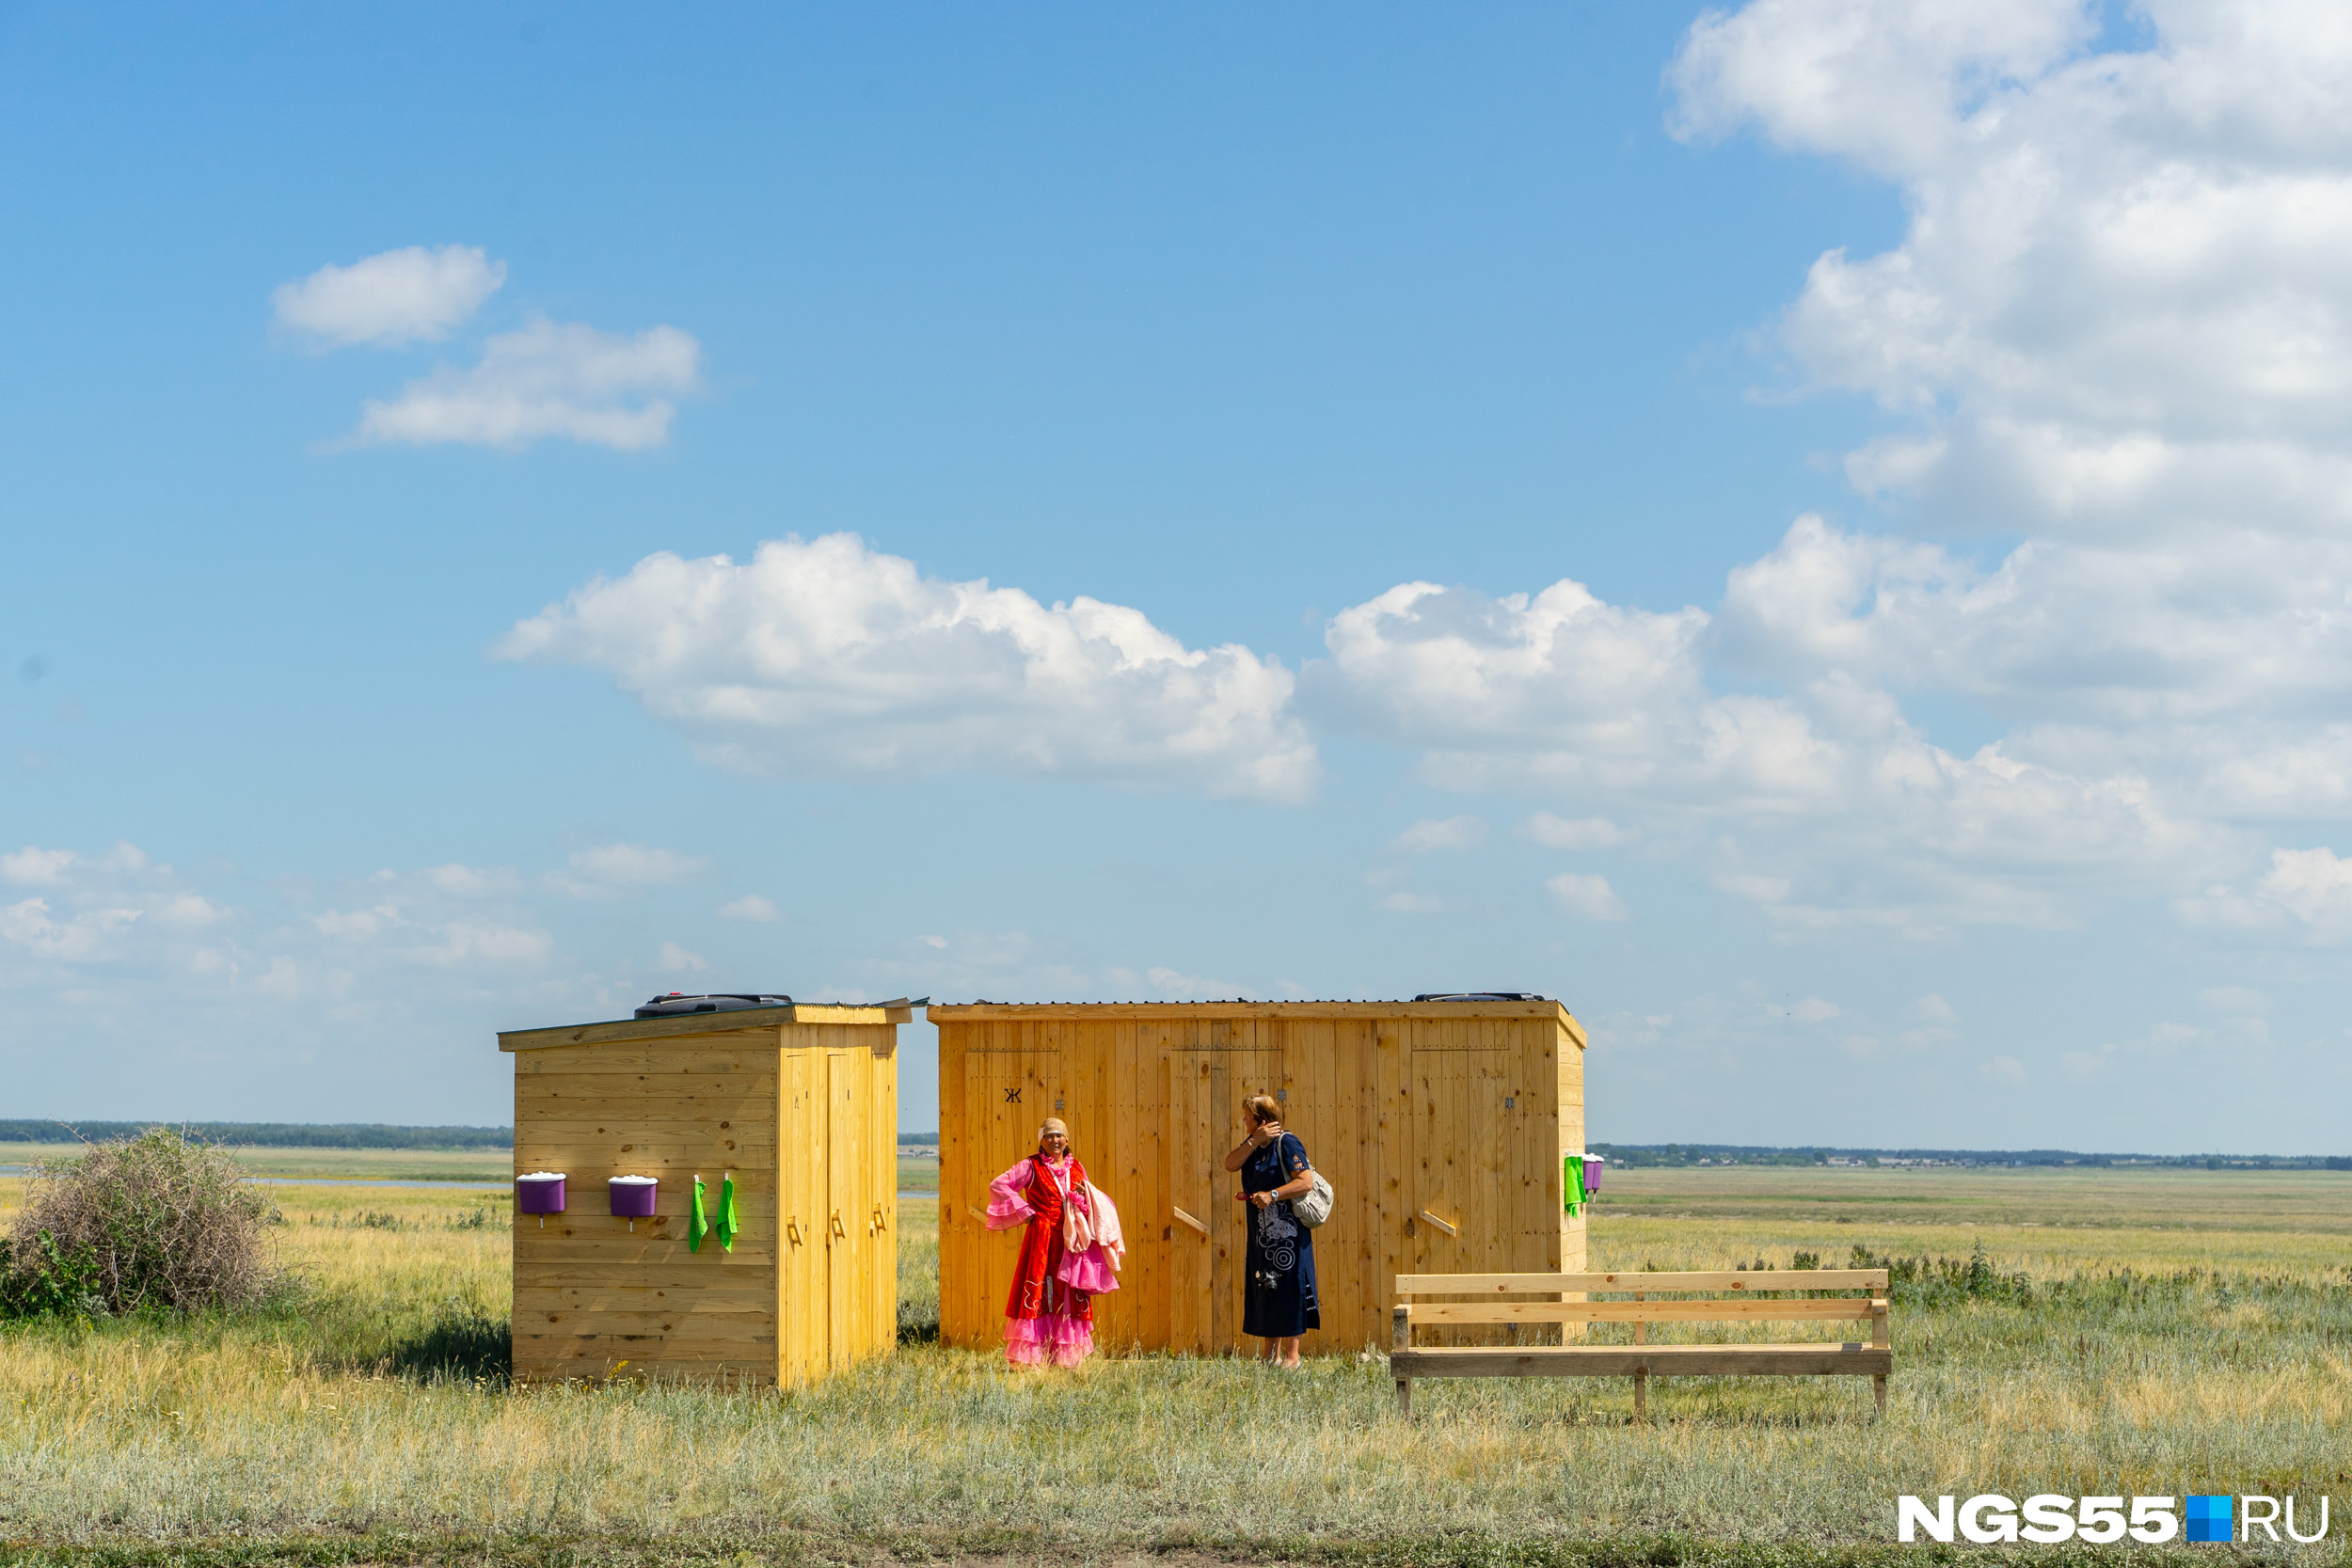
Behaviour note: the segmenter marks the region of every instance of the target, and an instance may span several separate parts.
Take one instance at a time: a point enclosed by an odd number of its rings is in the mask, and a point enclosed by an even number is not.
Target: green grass
[[[514,1165],[508,1150],[368,1149],[240,1147],[231,1151],[238,1163],[259,1177],[369,1180],[478,1181],[503,1187],[511,1182]],[[22,1166],[41,1160],[72,1157],[80,1151],[80,1145],[70,1144],[0,1144],[0,1166]]]
[[[1423,1383],[1410,1426],[1397,1422],[1380,1360],[1330,1354],[1295,1376],[1225,1358],[1103,1357],[1075,1373],[1011,1373],[996,1356],[937,1346],[934,1209],[901,1209],[901,1354],[812,1390],[755,1396],[674,1386],[510,1389],[501,1378],[508,1212],[477,1193],[319,1186],[277,1188],[279,1244],[309,1282],[299,1307],[230,1319],[34,1323],[0,1329],[0,1538],[19,1559],[87,1563],[453,1560],[532,1564],[850,1560],[879,1557],[1093,1560],[1142,1551],[1184,1558],[1590,1568],[1634,1561],[1859,1563],[1883,1560],[1898,1492],[2332,1492],[2339,1560],[2352,1497],[2352,1297],[2344,1272],[2352,1180],[2329,1173],[1815,1173],[1615,1171],[1593,1227],[1597,1266],[1724,1267],[1805,1251],[1965,1258],[1980,1238],[1997,1272],[2028,1275],[2024,1295],[1941,1294],[1899,1307],[1890,1418],[1873,1423],[1867,1382],[1684,1379],[1652,1386],[1653,1425],[1634,1426],[1619,1380]],[[2046,1549],[2019,1559],[2050,1564],[2098,1557]]]

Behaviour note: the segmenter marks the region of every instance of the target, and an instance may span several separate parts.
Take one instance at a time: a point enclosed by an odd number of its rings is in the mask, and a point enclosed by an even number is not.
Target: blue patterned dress
[[[1289,1200],[1278,1200],[1263,1209],[1247,1205],[1248,1233],[1243,1332],[1249,1336],[1275,1338],[1295,1337],[1320,1326],[1311,1230],[1297,1222]],[[1302,1142],[1286,1132],[1277,1142],[1254,1152],[1242,1167],[1244,1192],[1253,1194],[1281,1187],[1311,1168]]]

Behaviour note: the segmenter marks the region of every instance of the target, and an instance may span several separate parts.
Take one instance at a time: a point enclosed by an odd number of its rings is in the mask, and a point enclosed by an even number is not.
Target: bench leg
[[[1885,1374],[1873,1374],[1875,1404],[1878,1417],[1883,1418],[1886,1409],[1887,1388],[1887,1379]]]
[[[1646,1421],[1646,1385],[1648,1375],[1646,1370],[1637,1370],[1633,1374],[1634,1415],[1637,1421]]]
[[[1395,1384],[1396,1404],[1397,1414],[1401,1418],[1409,1419],[1411,1415],[1410,1399],[1410,1390],[1411,1383],[1409,1379],[1396,1379]]]

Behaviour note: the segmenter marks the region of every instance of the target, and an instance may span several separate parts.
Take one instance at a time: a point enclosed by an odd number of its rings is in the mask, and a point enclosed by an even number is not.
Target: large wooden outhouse
[[[517,1212],[514,1242],[513,1372],[521,1381],[644,1375],[755,1386],[803,1384],[896,1347],[897,1026],[912,1019],[907,1007],[782,1006],[501,1033],[499,1047],[516,1056],[515,1149],[518,1211],[550,1202],[551,1183],[520,1180],[540,1171],[564,1177],[560,1212]],[[690,1250],[690,1214],[698,1174],[714,1221],[725,1180],[733,1176],[740,1226],[729,1251],[715,1233]]]
[[[942,1339],[977,1347],[998,1341],[1015,1253],[1010,1236],[983,1228],[989,1180],[1032,1150],[1041,1119],[1057,1114],[1069,1124],[1074,1151],[1120,1210],[1130,1246],[1119,1291],[1095,1300],[1098,1345],[1214,1353],[1255,1344],[1240,1338],[1246,1232],[1223,1158],[1244,1137],[1244,1100],[1271,1093],[1337,1194],[1331,1219],[1314,1234],[1322,1323],[1309,1348],[1343,1353],[1388,1343],[1393,1276],[1401,1273],[1557,1272],[1585,1267],[1585,1216],[1567,1212],[1563,1158],[1583,1154],[1583,1029],[1556,1001],[1486,999],[1418,1002],[934,1006],[940,1043],[942,1187],[940,1243]]]

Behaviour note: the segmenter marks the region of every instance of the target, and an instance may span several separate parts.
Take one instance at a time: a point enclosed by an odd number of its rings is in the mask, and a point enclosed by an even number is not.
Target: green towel
[[[715,1228],[723,1249],[731,1252],[740,1228],[735,1184],[730,1172],[723,1180]]]
[[[698,1174],[694,1180],[688,1236],[690,1251],[698,1253],[704,1239],[710,1229],[707,1215],[705,1201],[705,1185]]]
[[[1584,1183],[1584,1167],[1582,1155],[1570,1154],[1564,1157],[1564,1190],[1566,1212],[1572,1216],[1578,1214],[1581,1206],[1588,1200]]]

